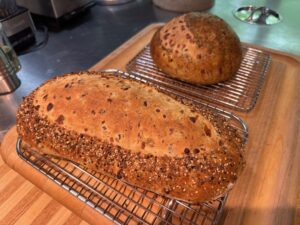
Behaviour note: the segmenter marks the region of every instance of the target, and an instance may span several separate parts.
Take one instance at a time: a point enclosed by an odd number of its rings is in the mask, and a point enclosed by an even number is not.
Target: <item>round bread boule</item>
[[[218,17],[207,13],[201,13],[193,12],[173,18],[155,33],[150,43],[151,55],[156,65],[166,74],[174,78],[191,83],[198,84],[213,84],[230,79],[235,75],[240,66],[242,59],[242,50],[239,38],[233,30],[225,21]]]

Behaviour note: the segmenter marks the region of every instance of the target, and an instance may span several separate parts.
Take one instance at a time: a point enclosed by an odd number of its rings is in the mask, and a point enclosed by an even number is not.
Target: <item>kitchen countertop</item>
[[[164,22],[179,14],[167,11],[154,6],[150,0],[136,0],[126,4],[117,6],[107,6],[95,5],[88,12],[77,19],[71,24],[58,31],[50,31],[47,45],[43,48],[37,51],[26,54],[19,57],[22,67],[18,75],[22,83],[20,87],[12,94],[0,96],[0,140],[8,128],[15,123],[15,113],[18,105],[23,97],[29,93],[43,82],[53,76],[73,71],[85,70],[89,68],[124,42],[135,34],[144,27],[153,22]],[[299,23],[300,25],[300,18],[297,14],[300,7],[300,2],[297,0],[271,0],[273,1],[261,0],[253,1],[249,0],[241,2],[237,0],[229,1],[216,0],[214,7],[208,11],[221,17],[229,23],[239,35],[241,41],[250,43],[287,52],[296,55],[300,55],[300,43],[298,38],[300,35]],[[279,12],[284,19],[280,23],[272,26],[248,24],[235,19],[231,12],[239,7],[252,4],[258,6],[264,5]]]
[[[249,112],[235,112],[248,126],[249,136],[245,151],[245,157],[246,165],[235,186],[228,197],[220,224],[227,225],[238,224],[251,225],[300,224],[299,201],[300,195],[300,166],[299,162],[300,154],[300,135],[299,131],[300,123],[299,117],[300,107],[299,103],[300,89],[300,57],[293,57],[287,54],[273,50],[255,46],[257,50],[261,49],[272,57],[271,63],[257,102],[253,110]],[[14,126],[5,137],[1,146],[0,152],[3,160],[8,166],[28,180],[19,188],[11,188],[17,183],[13,180],[8,184],[12,170],[8,170],[6,165],[0,165],[0,224],[10,224],[14,221],[18,224],[25,220],[36,220],[41,214],[45,215],[49,213],[48,207],[44,205],[44,210],[39,209],[39,213],[30,213],[41,200],[41,196],[30,202],[33,196],[27,199],[27,194],[36,194],[35,190],[23,189],[23,185],[28,186],[29,181],[83,219],[91,224],[111,224],[88,205],[77,200],[52,181],[31,167],[18,156],[16,150],[16,144],[17,134]],[[107,69],[113,67],[124,71],[128,59],[134,57],[150,40],[152,35],[162,23],[156,23],[148,26],[140,32],[93,66],[92,69],[97,70]],[[62,221],[69,220],[70,211],[64,211],[61,207],[60,214],[61,224],[69,224]],[[58,218],[57,212],[48,220],[52,220],[47,224],[58,224],[51,222]],[[108,191],[108,195],[114,198],[122,205],[117,196]],[[70,184],[67,180],[60,178],[66,184]],[[111,213],[118,214],[114,207]],[[25,215],[24,205],[28,206]],[[45,166],[49,174],[49,165]],[[86,191],[84,196],[90,196]],[[129,210],[132,206],[126,204]],[[52,170],[54,174],[57,178],[57,173]],[[104,188],[95,184],[99,189]],[[10,200],[17,198],[17,201]],[[108,210],[107,205],[103,206]],[[204,222],[198,217],[200,221]]]
[[[59,31],[50,31],[47,45],[39,50],[19,57],[22,67],[18,75],[22,83],[20,87],[12,94],[0,96],[0,142],[7,129],[15,123],[15,114],[22,97],[53,76],[73,71],[86,70],[99,61],[147,25],[154,22],[164,22],[178,14],[160,9],[152,5],[151,0],[137,0],[127,4],[118,6],[101,6],[97,5],[91,8],[89,12],[79,18],[72,24]],[[297,9],[300,9],[300,0],[290,0],[282,1],[278,0],[266,1],[261,0],[255,1],[246,0],[242,2],[237,0],[229,1],[216,0],[215,6],[209,11],[225,19],[236,31],[242,41],[286,52],[290,54],[300,55],[300,43],[298,39],[300,32],[299,25],[300,20],[297,14]],[[73,213],[69,211],[53,199],[6,166],[0,156],[0,200],[6,204],[0,204],[0,221],[8,220],[10,224],[87,224]],[[267,26],[250,25],[237,20],[232,16],[232,11],[240,6],[254,4],[267,6],[278,11],[283,16],[283,21],[277,25]],[[300,220],[298,213],[296,222]],[[47,219],[52,216],[52,221]]]

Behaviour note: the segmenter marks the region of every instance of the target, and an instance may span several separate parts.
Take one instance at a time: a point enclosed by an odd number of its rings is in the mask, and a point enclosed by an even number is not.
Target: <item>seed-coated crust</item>
[[[213,114],[160,92],[155,88],[130,79],[121,78],[107,73],[84,72],[75,74],[70,74],[52,79],[42,85],[23,100],[17,112],[17,131],[24,142],[32,148],[41,152],[60,156],[76,162],[98,172],[111,175],[123,180],[133,185],[153,191],[157,193],[195,203],[210,200],[224,193],[235,182],[243,164],[242,147],[241,140],[236,131],[226,126],[226,122]]]
[[[166,24],[154,34],[150,44],[152,57],[157,66],[168,75],[174,78],[196,84],[213,84],[227,80],[233,77],[239,68],[242,60],[242,50],[239,38],[228,24],[219,17],[205,13],[189,13],[174,18]]]

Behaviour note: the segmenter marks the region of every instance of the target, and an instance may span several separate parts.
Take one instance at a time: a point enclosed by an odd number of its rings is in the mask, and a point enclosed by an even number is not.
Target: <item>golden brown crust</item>
[[[175,18],[170,21],[155,33],[150,44],[152,58],[158,67],[169,76],[185,81],[196,84],[213,84],[227,80],[234,76],[239,68],[242,58],[242,51],[240,42],[238,37],[228,24],[216,16],[205,13],[188,13]]]
[[[100,172],[112,175],[134,185],[162,194],[192,202],[209,200],[225,192],[231,184],[235,182],[243,163],[241,151],[242,146],[241,141],[234,131],[226,127],[226,122],[216,118],[211,114],[181,103],[177,100],[158,91],[154,88],[132,80],[120,78],[110,74],[84,72],[79,74],[73,74],[55,78],[47,82],[27,96],[20,106],[17,115],[17,130],[22,140],[33,148],[42,152],[58,155],[74,161]]]

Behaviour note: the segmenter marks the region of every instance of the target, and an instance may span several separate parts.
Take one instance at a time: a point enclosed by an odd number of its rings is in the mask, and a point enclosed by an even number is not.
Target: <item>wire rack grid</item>
[[[91,171],[85,169],[70,161],[47,155],[42,155],[35,151],[22,147],[22,141],[19,139],[17,143],[17,152],[20,157],[40,172],[45,175],[70,193],[103,215],[117,224],[149,224],[153,225],[172,224],[201,224],[214,225],[218,223],[226,201],[227,195],[221,197],[213,201],[206,203],[202,203],[198,205],[193,205],[177,200],[164,197],[149,191],[134,187],[114,178]]]
[[[19,156],[25,161],[37,170],[52,180],[57,184],[101,214],[118,224],[143,224],[160,225],[164,224],[169,225],[173,224],[210,225],[214,225],[218,224],[224,208],[228,193],[213,201],[196,204],[190,204],[180,200],[168,198],[146,190],[132,186],[122,181],[106,175],[100,174],[82,167],[73,162],[63,159],[48,155],[43,155],[33,150],[22,144],[22,140],[18,139],[16,148]],[[234,127],[243,138],[243,142],[247,143],[248,131],[246,124],[238,117],[233,114],[221,109],[204,104],[191,97],[181,95],[173,90],[158,86],[164,92],[177,95],[185,99],[192,101],[200,107],[204,107],[213,111],[228,121],[229,126]],[[137,79],[141,82],[149,83],[150,82],[130,74],[115,70],[107,70],[106,72],[125,78]]]
[[[216,106],[220,106],[239,111],[248,112],[254,108],[265,78],[271,59],[270,54],[254,48],[243,46],[243,59],[240,68],[232,79],[213,85],[197,85],[191,84],[166,76],[155,64],[151,56],[149,44],[144,48],[125,66],[128,73],[132,74],[167,87],[192,96],[195,98]]]

